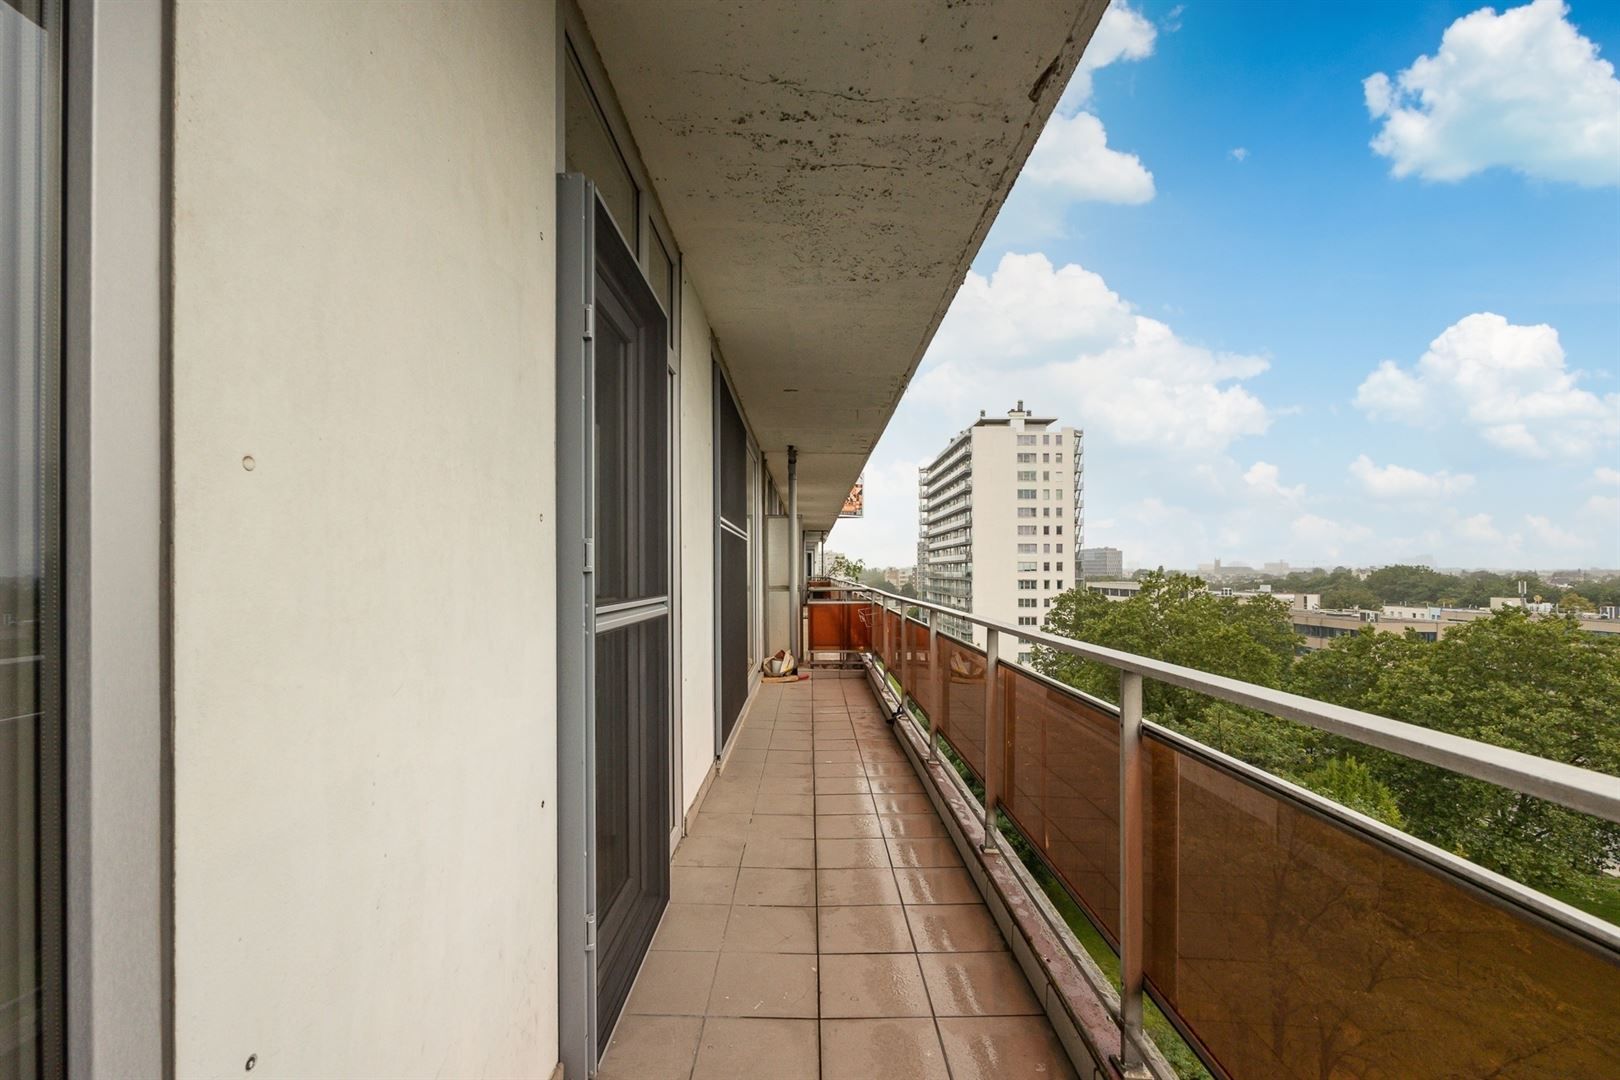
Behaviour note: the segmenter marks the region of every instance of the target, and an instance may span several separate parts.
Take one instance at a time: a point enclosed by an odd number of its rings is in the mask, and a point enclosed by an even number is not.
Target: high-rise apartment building
[[[918,589],[925,600],[1020,626],[1038,628],[1057,596],[1076,584],[1077,555],[1083,541],[1083,432],[1059,425],[1057,419],[1032,416],[1021,401],[1003,418],[981,417],[956,437],[919,475]],[[983,644],[984,630],[975,630],[965,620],[945,619],[942,630]],[[1030,647],[1019,642],[1015,656],[1027,661]],[[1015,655],[1005,642],[1002,655]]]
[[[1120,549],[1113,547],[1081,548],[1079,555],[1079,573],[1082,580],[1116,580],[1123,577],[1123,557]]]

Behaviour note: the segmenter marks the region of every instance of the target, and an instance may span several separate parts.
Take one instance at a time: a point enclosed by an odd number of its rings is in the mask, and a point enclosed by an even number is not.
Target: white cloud
[[[1181,339],[1166,323],[1138,314],[1097,275],[1073,263],[1056,269],[1043,254],[1006,254],[988,278],[970,271],[933,343],[914,391],[935,407],[963,416],[1022,391],[1009,390],[1009,377],[1016,374],[1018,386],[1042,387],[1043,397],[1030,406],[1103,434],[1116,443],[1170,453],[1220,451],[1238,438],[1265,433],[1271,418],[1268,408],[1241,383],[1269,368],[1263,357],[1215,351]]]
[[[1365,101],[1371,117],[1384,123],[1371,145],[1375,152],[1390,159],[1395,177],[1415,175],[1429,180],[1457,181],[1492,167],[1506,167],[1532,177],[1591,186],[1620,184],[1620,85],[1612,64],[1599,57],[1597,47],[1570,24],[1563,0],[1536,0],[1499,14],[1488,6],[1458,19],[1448,27],[1434,56],[1421,56],[1392,79],[1381,71],[1363,81]]]
[[[1137,156],[1107,147],[1106,133],[1100,119],[1084,111],[1068,116],[1054,114],[1043,131],[1021,175],[1032,183],[1057,189],[1075,199],[1134,205],[1150,201],[1155,193],[1153,177]]]
[[[1357,457],[1349,467],[1349,471],[1367,493],[1379,498],[1436,498],[1458,494],[1471,488],[1475,478],[1466,474],[1453,475],[1444,470],[1432,474],[1394,464],[1379,467],[1364,453]]]
[[[1358,388],[1355,404],[1372,416],[1437,426],[1455,417],[1468,421],[1490,444],[1529,457],[1581,457],[1620,438],[1620,394],[1597,395],[1578,386],[1580,374],[1569,369],[1556,330],[1548,325],[1518,326],[1493,313],[1467,315],[1436,338],[1411,371],[1386,359]]]
[[[1604,466],[1601,466],[1595,469],[1593,477],[1597,483],[1609,485],[1620,485],[1620,470]]]
[[[1258,460],[1243,474],[1243,480],[1250,490],[1263,496],[1297,502],[1305,493],[1305,485],[1301,484],[1290,487],[1283,486],[1280,482],[1280,471],[1277,465]]]
[[[1240,163],[1244,162],[1250,154],[1246,147],[1236,147],[1229,151],[1229,156]]]
[[[1151,22],[1123,2],[1111,3],[1100,20],[1065,91],[1064,101],[1076,106],[1089,100],[1093,91],[1092,75],[1095,71],[1118,62],[1145,59],[1153,53],[1157,32]]]
[[[1586,500],[1582,507],[1583,513],[1595,518],[1601,522],[1605,522],[1612,528],[1620,524],[1620,497],[1603,495],[1593,495]]]
[[[1310,551],[1318,553],[1317,557],[1338,558],[1348,545],[1353,545],[1365,540],[1372,534],[1365,526],[1352,523],[1342,523],[1313,514],[1303,514],[1292,521],[1290,531],[1295,541]]]
[[[1556,549],[1569,549],[1582,547],[1584,542],[1581,537],[1556,525],[1547,516],[1535,515],[1525,515],[1525,522],[1531,531],[1539,541],[1548,547]]]
[[[1104,13],[1057,107],[1040,136],[1019,178],[1075,199],[1132,205],[1150,201],[1156,194],[1152,175],[1136,155],[1108,147],[1106,132],[1100,118],[1083,108],[1093,96],[1093,73],[1114,63],[1144,59],[1152,54],[1157,33],[1151,23],[1124,3],[1115,3]]]
[[[1460,538],[1466,541],[1483,544],[1500,544],[1506,539],[1495,525],[1491,516],[1486,513],[1479,513],[1459,519],[1456,523],[1455,531]]]

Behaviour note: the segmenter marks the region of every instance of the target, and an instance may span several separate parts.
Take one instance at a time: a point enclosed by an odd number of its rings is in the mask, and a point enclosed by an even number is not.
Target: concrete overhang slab
[[[786,447],[800,448],[800,503],[806,529],[829,528],[895,407],[1107,4],[1103,0],[583,0],[579,5],[718,340],[735,389],[779,487],[786,489]]]

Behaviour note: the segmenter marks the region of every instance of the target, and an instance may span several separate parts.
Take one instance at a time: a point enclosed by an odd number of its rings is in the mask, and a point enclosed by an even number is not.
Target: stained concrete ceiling
[[[1102,0],[580,0],[583,14],[709,319],[740,401],[780,490],[786,491],[786,447],[800,450],[800,504],[806,529],[830,529],[1107,4]]]

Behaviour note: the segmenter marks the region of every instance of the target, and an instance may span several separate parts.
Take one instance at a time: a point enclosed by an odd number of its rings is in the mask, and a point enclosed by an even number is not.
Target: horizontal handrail
[[[1300,723],[1374,747],[1620,823],[1620,778],[1509,749],[1244,681],[1008,623],[861,584],[835,581],[831,586],[810,586],[810,592],[855,591],[898,604],[936,612],[1087,660]]]

